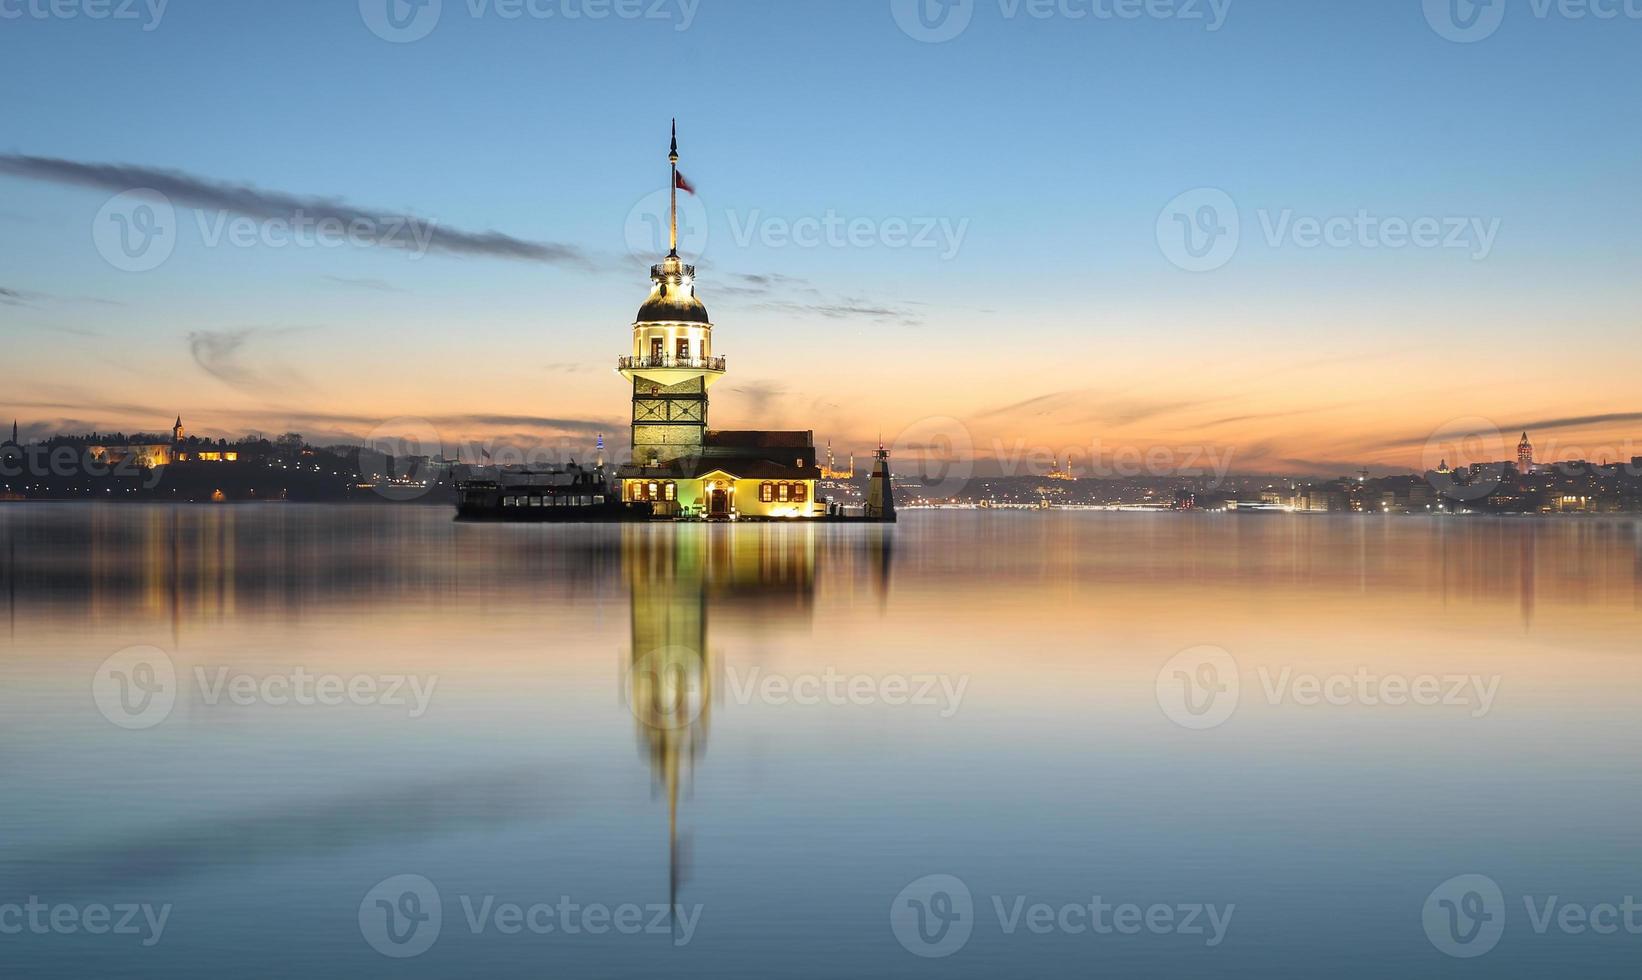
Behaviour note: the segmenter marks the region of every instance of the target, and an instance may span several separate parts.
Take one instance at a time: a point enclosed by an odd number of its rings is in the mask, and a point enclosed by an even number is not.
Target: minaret
[[[869,482],[865,514],[866,519],[887,522],[896,522],[896,517],[891,480],[888,465],[889,453],[881,442],[875,454],[875,464]]]
[[[658,467],[701,453],[707,426],[708,388],[725,373],[724,359],[712,355],[712,324],[705,308],[695,293],[695,267],[683,263],[678,253],[678,150],[675,119],[668,157],[671,174],[670,250],[662,263],[651,267],[652,291],[634,321],[632,355],[618,359],[618,371],[633,384],[632,461],[634,468]]]
[[[16,419],[14,419],[11,436],[11,444],[16,445],[20,445],[18,423]]]

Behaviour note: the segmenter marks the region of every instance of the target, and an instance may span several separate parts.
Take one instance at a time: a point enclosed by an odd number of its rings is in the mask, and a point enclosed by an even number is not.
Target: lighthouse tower
[[[619,359],[618,372],[632,384],[632,465],[640,469],[666,466],[678,459],[701,455],[707,427],[708,388],[725,374],[724,358],[712,356],[712,325],[705,307],[695,294],[695,267],[683,263],[678,252],[678,148],[675,119],[669,157],[671,173],[670,251],[660,264],[651,267],[652,290],[633,323],[632,354]]]
[[[869,481],[867,499],[863,515],[869,520],[892,523],[897,521],[892,485],[888,462],[889,454],[881,442],[874,455],[875,463]]]

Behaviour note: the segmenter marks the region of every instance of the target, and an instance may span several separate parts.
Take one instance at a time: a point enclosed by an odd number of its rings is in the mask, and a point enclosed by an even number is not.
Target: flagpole
[[[669,157],[671,168],[670,193],[671,197],[670,214],[670,256],[676,257],[678,253],[678,204],[677,200],[678,186],[678,163],[679,159],[676,132],[676,117],[672,126],[672,139]]]

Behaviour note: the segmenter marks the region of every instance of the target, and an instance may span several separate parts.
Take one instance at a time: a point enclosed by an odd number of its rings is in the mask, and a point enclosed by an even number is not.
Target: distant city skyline
[[[98,429],[148,430],[178,414],[213,438],[298,431],[316,442],[355,442],[405,419],[424,420],[452,444],[579,445],[627,426],[627,400],[610,352],[643,298],[664,188],[666,120],[677,115],[693,197],[683,244],[733,373],[714,393],[712,427],[808,427],[840,451],[967,439],[982,474],[1027,452],[1086,459],[1097,443],[1108,451],[1230,454],[1230,472],[1314,475],[1427,469],[1434,436],[1457,427],[1498,431],[1504,461],[1526,428],[1543,458],[1642,456],[1634,279],[1642,205],[1630,185],[1642,138],[1624,98],[1642,23],[1510,17],[1488,38],[1462,45],[1433,27],[1417,2],[1347,8],[1228,6],[1218,27],[1161,19],[1008,18],[987,4],[950,40],[911,36],[887,1],[814,11],[754,4],[701,5],[662,19],[507,20],[451,4],[428,36],[395,44],[353,4],[301,10],[172,6],[155,25],[30,18],[6,22],[0,45],[18,99],[0,153],[0,325],[8,339],[8,383],[0,412],[29,435]],[[117,235],[171,236],[154,268],[127,272]],[[163,189],[176,221],[152,227],[121,191]],[[438,89],[415,84],[423,57],[449,68]],[[68,58],[82,66],[72,83],[41,85]]]

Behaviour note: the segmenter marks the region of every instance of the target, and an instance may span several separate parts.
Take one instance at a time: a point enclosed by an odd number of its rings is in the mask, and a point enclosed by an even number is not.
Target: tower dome
[[[674,322],[710,325],[708,312],[695,293],[695,267],[683,264],[677,254],[667,256],[663,263],[651,267],[652,291],[637,314],[636,323]]]

